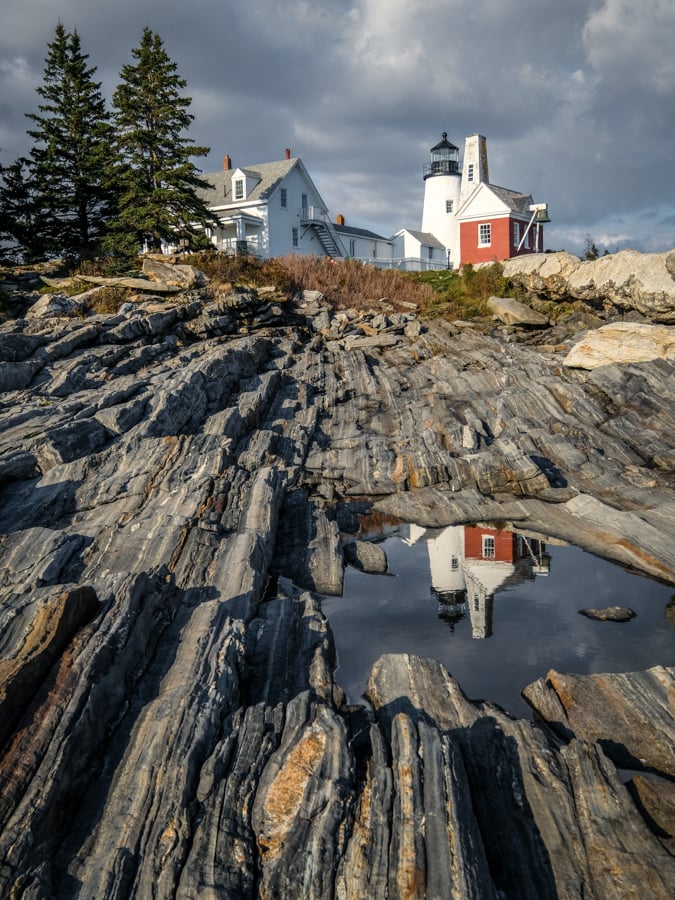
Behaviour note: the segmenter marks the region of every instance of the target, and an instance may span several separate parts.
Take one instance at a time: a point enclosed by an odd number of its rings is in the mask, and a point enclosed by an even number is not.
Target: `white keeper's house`
[[[283,160],[233,168],[229,155],[225,156],[222,170],[201,176],[209,186],[202,195],[220,223],[206,232],[214,247],[233,254],[248,253],[264,258],[294,254],[326,256],[336,259],[354,258],[382,267],[418,270],[456,267],[465,263],[489,262],[524,253],[539,252],[543,247],[543,222],[549,221],[545,204],[533,204],[531,196],[493,185],[489,183],[486,139],[478,134],[467,137],[461,168],[458,148],[448,141],[446,132],[431,150],[431,159],[423,168],[424,196],[421,230],[401,228],[390,238],[347,224],[341,214],[332,222],[327,208],[302,161],[287,150]]]
[[[391,258],[391,240],[364,229],[348,227],[340,215],[334,223],[329,217],[327,208],[301,159],[292,157],[287,149],[283,160],[233,168],[229,155],[225,156],[222,171],[201,176],[212,187],[201,194],[219,220],[219,226],[206,231],[215,248],[232,253],[251,253],[264,259],[293,253],[341,258],[366,258],[376,260]]]

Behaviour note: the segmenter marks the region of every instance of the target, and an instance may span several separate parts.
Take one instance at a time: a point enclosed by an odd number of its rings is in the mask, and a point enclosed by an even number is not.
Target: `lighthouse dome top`
[[[447,132],[443,132],[441,141],[431,148],[431,153],[433,154],[439,151],[447,150],[456,151],[458,152],[459,148],[447,140]]]
[[[431,161],[423,166],[423,177],[426,181],[428,177],[436,175],[459,175],[459,149],[453,144],[447,140],[447,133],[443,131],[441,141],[431,148]]]

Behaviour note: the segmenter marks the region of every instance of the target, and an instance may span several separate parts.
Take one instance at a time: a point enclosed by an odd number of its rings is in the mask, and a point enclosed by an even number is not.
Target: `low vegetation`
[[[214,292],[231,286],[260,288],[270,286],[289,297],[302,290],[319,290],[334,308],[381,309],[381,300],[400,310],[409,311],[416,308],[423,317],[466,320],[491,316],[486,303],[490,296],[519,296],[519,292],[505,276],[499,263],[475,268],[469,264],[458,270],[440,270],[425,272],[407,272],[385,269],[353,260],[335,260],[324,257],[293,255],[266,260],[246,255],[234,256],[211,249],[175,257],[171,260],[194,266],[205,273]],[[110,265],[109,258],[83,261],[73,268],[63,267],[58,271],[59,283],[43,287],[40,293],[57,293],[74,296],[91,291],[91,285],[77,276],[94,275],[122,275],[142,277],[142,267],[132,270]],[[113,313],[134,293],[131,289],[115,285],[106,285],[87,298],[85,309],[98,313]]]
[[[440,270],[421,273],[384,269],[353,260],[336,261],[325,257],[291,255],[270,260],[260,260],[251,256],[231,256],[213,251],[182,257],[183,261],[199,268],[217,285],[229,283],[257,287],[272,284],[288,294],[303,290],[319,290],[336,309],[354,307],[363,309],[376,306],[382,299],[396,307],[401,304],[414,304],[422,315],[450,319],[467,319],[489,315],[486,302],[490,296],[516,296],[515,288],[504,275],[502,266],[498,263],[477,268],[468,265],[459,270]]]

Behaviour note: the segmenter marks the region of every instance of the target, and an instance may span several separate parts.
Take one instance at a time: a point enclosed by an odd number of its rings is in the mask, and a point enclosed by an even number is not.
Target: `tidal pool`
[[[435,531],[404,525],[381,542],[389,563],[388,575],[365,574],[351,567],[346,570],[343,597],[324,597],[321,604],[334,635],[338,659],[336,678],[352,703],[362,703],[371,666],[384,653],[402,652],[435,658],[444,665],[470,699],[489,699],[516,717],[530,716],[530,708],[520,696],[521,689],[550,670],[578,674],[633,671],[659,665],[675,666],[675,613],[665,614],[675,588],[626,571],[575,547],[480,526],[455,526]],[[579,614],[580,608],[601,608],[622,605],[635,610],[636,618],[624,623],[594,621]]]

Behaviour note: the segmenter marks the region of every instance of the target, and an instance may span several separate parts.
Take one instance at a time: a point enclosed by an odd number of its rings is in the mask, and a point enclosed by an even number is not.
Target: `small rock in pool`
[[[585,609],[579,610],[580,614],[592,619],[601,621],[626,622],[635,617],[636,613],[630,608],[618,606],[612,606],[602,609]]]

